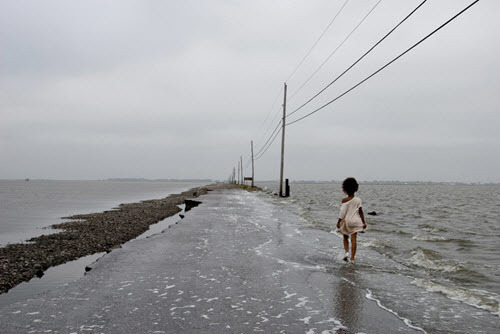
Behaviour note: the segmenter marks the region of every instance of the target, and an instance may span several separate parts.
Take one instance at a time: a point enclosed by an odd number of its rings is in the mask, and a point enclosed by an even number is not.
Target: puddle
[[[178,222],[182,218],[178,215],[184,215],[185,212],[186,204],[180,204],[182,205],[178,205],[178,206],[182,211],[167,218],[155,224],[150,225],[148,230],[134,239],[133,239],[128,242],[135,240],[143,239],[148,237],[162,232],[170,226],[173,225]]]
[[[107,253],[103,252],[86,256],[76,260],[68,262],[58,266],[52,267],[46,270],[41,278],[35,277],[28,282],[24,282],[11,289],[6,293],[0,295],[0,308],[5,306],[11,304],[31,298],[43,292],[50,290],[79,279],[85,275],[85,267],[89,266]],[[159,233],[178,222],[184,214],[186,206],[185,204],[177,205],[182,211],[163,220],[155,224],[150,225],[149,229],[134,239],[129,240],[127,243],[134,240],[143,239],[155,234]]]
[[[28,282],[23,282],[10,290],[6,293],[0,295],[0,308],[10,304],[32,298],[41,293],[52,289],[62,285],[80,279],[85,273],[85,267],[94,262],[105,254],[104,252],[86,256],[73,261],[68,262],[58,266],[52,267],[46,270],[41,278],[35,277]]]

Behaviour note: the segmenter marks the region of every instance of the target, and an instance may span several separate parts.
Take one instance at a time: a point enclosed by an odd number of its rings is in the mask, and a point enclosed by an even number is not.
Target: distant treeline
[[[156,179],[136,178],[109,178],[104,181],[126,182],[212,182],[212,180],[210,179]]]

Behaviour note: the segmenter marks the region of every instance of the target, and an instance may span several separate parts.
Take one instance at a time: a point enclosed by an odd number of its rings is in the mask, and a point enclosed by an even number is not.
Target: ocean
[[[358,235],[358,247],[356,257],[356,273],[361,276],[367,298],[373,299],[395,314],[417,326],[438,333],[444,332],[487,333],[500,329],[500,186],[464,185],[361,185],[357,196],[362,199],[367,227],[366,232]],[[292,183],[290,198],[280,198],[274,195],[278,190],[278,184],[260,184],[270,199],[277,205],[285,206],[300,217],[304,224],[303,229],[314,229],[330,233],[332,238],[338,238],[338,249],[326,250],[333,257],[339,257],[343,254],[342,237],[335,232],[341,200],[344,196],[340,184],[328,183]],[[367,215],[374,210],[378,215]],[[351,277],[344,277],[347,282]]]
[[[164,198],[171,194],[179,193],[204,184],[199,182],[136,181],[88,181],[20,180],[0,180],[0,246],[10,243],[23,242],[27,239],[45,234],[54,233],[59,231],[48,228],[53,224],[64,222],[61,218],[72,215],[99,212],[112,209],[123,203],[131,203],[143,200]]]

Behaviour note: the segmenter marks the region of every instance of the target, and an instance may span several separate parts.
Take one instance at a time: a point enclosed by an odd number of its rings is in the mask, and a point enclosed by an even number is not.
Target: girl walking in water
[[[362,209],[362,200],[354,195],[359,186],[355,178],[350,177],[344,180],[342,184],[342,188],[347,197],[342,200],[339,217],[337,224],[337,231],[343,234],[343,240],[345,252],[344,261],[348,261],[349,251],[349,236],[351,236],[351,254],[350,261],[354,261],[357,245],[357,232],[363,231],[366,227],[364,216]]]

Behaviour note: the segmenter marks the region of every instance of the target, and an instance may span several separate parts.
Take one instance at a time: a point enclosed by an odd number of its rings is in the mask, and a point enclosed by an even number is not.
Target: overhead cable
[[[289,76],[287,80],[286,79],[287,83],[297,71],[312,51],[322,38],[326,32],[334,22],[349,1],[350,0],[346,0],[342,6],[337,12],[336,14],[313,45],[299,63]]]
[[[292,100],[296,95],[314,76],[331,58],[343,45],[359,27],[375,9],[380,3],[383,0],[379,0],[371,9],[360,21],[354,28],[340,44],[334,50],[323,62],[309,77],[309,78],[302,83],[296,91],[292,94],[288,100]],[[299,110],[302,106],[291,113],[290,114],[290,115]],[[304,105],[308,103],[309,101],[304,104]]]
[[[258,154],[263,150],[266,145],[271,139],[274,134],[278,129],[282,123],[282,121],[281,119],[279,123],[278,123],[273,131],[267,140],[264,145],[263,144],[261,148],[254,156],[260,155]]]
[[[264,121],[261,125],[260,128],[262,129],[266,123],[268,119],[275,107],[276,103],[281,95],[282,91],[283,93],[283,88],[282,86],[280,90],[278,93],[275,98],[271,107]],[[276,118],[276,115],[272,120],[267,128],[259,138],[259,140],[266,135],[266,134],[269,130],[272,124]]]
[[[285,124],[290,125],[300,121],[307,117],[308,117],[324,108],[347,94],[383,70],[413,49],[435,33],[440,30],[463,13],[476,4],[480,0],[476,0],[451,18],[419,41],[405,51],[370,75],[335,98],[327,103],[307,114],[293,121]]]
[[[326,28],[324,29],[322,33],[306,54],[299,63],[289,76],[286,82],[292,77],[319,42],[322,39],[326,32],[335,21],[349,1],[350,0],[346,0],[337,12]],[[272,112],[277,101],[283,90],[281,87],[280,91],[274,100],[273,104],[264,121],[261,126],[261,128],[264,126]],[[261,138],[265,136],[268,132],[271,127],[269,125],[264,132],[260,137]],[[279,113],[277,112],[272,120],[270,124],[272,124],[276,118]],[[272,133],[268,139],[261,149],[264,148],[269,140],[273,135]],[[248,167],[248,162],[247,165]]]
[[[280,132],[281,132],[281,127],[280,130],[276,132],[276,133],[266,148],[259,156],[254,159],[255,160],[257,160],[261,158],[266,152],[272,144]]]
[[[280,133],[281,130],[280,127],[282,123],[282,120],[280,120],[271,134],[267,140],[261,148],[255,155],[254,153],[254,160],[256,160],[258,159],[265,153],[276,137],[278,133]],[[251,157],[250,157],[246,164],[244,168],[247,168],[249,165],[251,161]],[[269,144],[267,147],[265,146],[269,143]],[[270,140],[271,142],[270,144],[269,142]],[[280,129],[279,130],[279,131],[276,130]],[[264,152],[261,151],[265,150],[264,151]],[[259,153],[263,152],[262,153],[262,154]],[[272,137],[272,141],[271,139]]]

